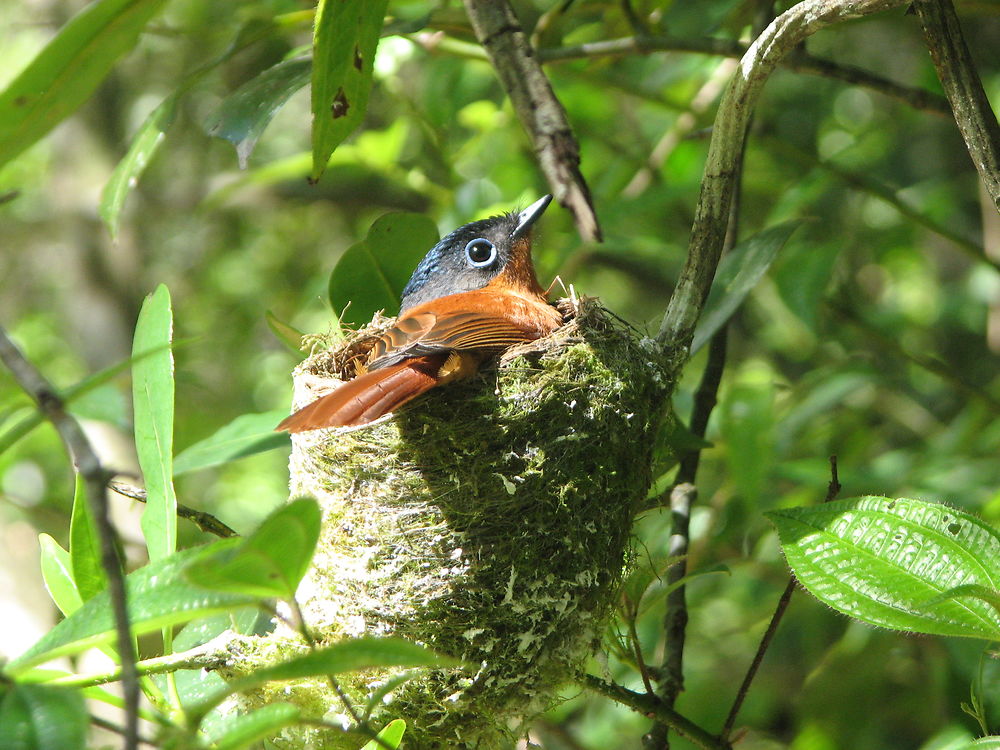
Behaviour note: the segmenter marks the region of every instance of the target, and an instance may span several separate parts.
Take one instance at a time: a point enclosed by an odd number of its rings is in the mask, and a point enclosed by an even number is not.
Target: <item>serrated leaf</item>
[[[296,723],[300,716],[300,708],[290,703],[271,703],[249,713],[229,716],[211,727],[204,735],[214,750],[239,750],[275,734],[285,727]]]
[[[62,548],[50,535],[43,533],[39,535],[41,569],[44,583],[49,594],[53,601],[62,613],[67,616],[80,607],[83,603],[72,574],[72,566],[69,552]]]
[[[311,560],[320,532],[321,512],[316,501],[310,498],[300,498],[276,510],[262,523],[260,527],[236,547],[192,565],[188,573],[190,580],[200,586],[213,590],[240,593],[263,598],[273,597],[291,599]]]
[[[312,130],[313,158],[312,179],[317,180],[322,174],[333,151],[363,120],[372,83],[373,63],[388,0],[320,0],[317,7],[313,41],[312,98],[313,125]]]
[[[70,548],[69,553],[73,576],[80,598],[84,601],[88,600],[106,587],[107,583],[106,574],[101,563],[101,549],[96,527],[91,514],[86,493],[86,484],[79,472],[76,476],[76,482],[70,526]]]
[[[184,572],[188,565],[206,555],[212,555],[238,544],[238,539],[226,539],[178,553],[138,569],[126,577],[129,616],[133,632],[136,636],[212,614],[255,603],[254,597],[223,592],[208,591],[194,586],[185,579]],[[112,642],[116,636],[109,597],[106,589],[98,594],[49,631],[24,654],[10,662],[4,670],[13,675],[62,655],[78,653],[94,646]]]
[[[34,684],[11,684],[7,688],[0,703],[0,750],[83,750],[86,743],[86,736],[89,720],[82,694],[77,690]]]
[[[839,611],[873,625],[923,633],[996,639],[1000,636],[1000,614],[988,603],[971,597],[940,598],[943,593],[971,584],[995,591],[1000,573],[1000,534],[978,518],[946,506],[914,500],[868,496],[805,508],[784,509],[767,514],[777,529],[786,558],[797,579],[819,600]]]
[[[361,750],[385,750],[387,746],[392,750],[398,748],[404,734],[406,726],[405,720],[400,719],[394,719],[377,734],[378,740],[372,740],[365,744]]]
[[[174,398],[173,356],[168,346],[171,340],[173,323],[169,290],[161,284],[154,293],[146,297],[140,312],[133,343],[133,355],[154,349],[160,350],[158,354],[141,359],[133,367],[133,395],[136,449],[147,493],[147,501],[141,520],[141,525],[151,560],[160,560],[176,550],[177,502],[172,481]]]
[[[147,117],[134,136],[127,152],[116,166],[102,192],[99,208],[99,213],[113,240],[117,240],[121,212],[127,196],[136,184],[159,147],[174,118],[179,92],[165,98]]]
[[[117,59],[133,47],[146,24],[162,7],[164,0],[98,0],[89,4],[69,21],[0,95],[0,166],[8,162],[47,133],[86,101],[106,76]]]
[[[308,58],[297,58],[283,61],[269,68],[244,84],[223,100],[205,123],[205,128],[210,135],[228,140],[235,146],[240,168],[245,170],[249,158],[259,138],[276,113],[290,97],[309,82],[312,72],[312,60]]]
[[[439,236],[434,223],[426,216],[410,213],[391,213],[378,218],[372,225],[365,240],[354,245],[343,254],[334,268],[329,281],[329,294],[331,305],[343,324],[358,326],[367,323],[377,311],[384,310],[388,314],[395,314],[400,305],[402,291],[420,260],[437,243]]]
[[[272,666],[261,669],[229,683],[224,690],[195,710],[195,715],[201,714],[217,705],[232,693],[248,691],[268,682],[293,680],[377,668],[449,667],[458,664],[455,660],[439,656],[425,648],[399,638],[383,638],[363,637],[343,641]]]
[[[690,350],[691,356],[699,350],[728,320],[767,271],[779,252],[791,235],[800,226],[801,221],[796,220],[769,227],[737,245],[720,263],[699,323],[695,331]]]
[[[205,439],[190,446],[175,457],[173,461],[173,472],[174,476],[193,471],[208,468],[283,446],[288,445],[288,435],[274,432],[275,425],[288,415],[286,410],[277,410],[270,412],[241,415]]]

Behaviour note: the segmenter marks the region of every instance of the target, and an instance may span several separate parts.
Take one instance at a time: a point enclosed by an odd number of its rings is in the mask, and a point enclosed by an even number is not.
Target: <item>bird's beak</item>
[[[552,199],[552,195],[546,195],[518,214],[518,223],[511,235],[511,240],[516,240],[526,235],[534,223],[546,209]]]

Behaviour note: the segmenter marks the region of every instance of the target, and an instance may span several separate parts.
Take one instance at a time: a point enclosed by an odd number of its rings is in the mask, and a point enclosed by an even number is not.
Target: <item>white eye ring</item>
[[[497,258],[497,250],[493,243],[484,238],[477,238],[469,242],[465,248],[465,252],[469,265],[475,268],[482,268],[493,264]]]

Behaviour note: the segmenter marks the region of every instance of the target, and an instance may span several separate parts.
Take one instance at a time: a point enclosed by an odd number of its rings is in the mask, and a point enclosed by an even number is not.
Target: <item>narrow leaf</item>
[[[287,410],[277,410],[270,412],[241,415],[209,437],[190,446],[175,457],[173,467],[175,476],[188,472],[212,467],[251,455],[287,445],[289,440],[286,434],[275,433],[274,426],[287,415]]]
[[[49,534],[41,533],[39,539],[41,558],[41,570],[45,586],[50,596],[63,615],[68,616],[82,605],[82,600],[73,577],[69,552],[63,549]]]
[[[333,151],[363,120],[371,87],[374,58],[388,0],[319,0],[313,38],[312,101],[313,124],[312,131],[313,153],[312,179],[317,180],[322,174]]]
[[[438,234],[434,223],[425,215],[406,213],[392,213],[378,218],[373,224],[365,240],[352,246],[341,256],[330,277],[329,294],[331,305],[343,324],[358,326],[367,323],[376,311],[382,310],[394,315],[399,308],[402,292],[415,266],[438,241]]]
[[[365,744],[361,750],[384,750],[387,746],[393,750],[398,748],[406,728],[406,724],[404,720],[400,719],[394,719],[377,734],[378,740],[372,740]]]
[[[289,703],[272,703],[246,714],[228,716],[204,733],[213,750],[239,750],[276,734],[283,728],[296,723],[300,715],[299,707]]]
[[[975,585],[995,592],[1000,574],[1000,533],[973,516],[942,505],[913,500],[869,496],[804,508],[785,509],[767,514],[777,529],[787,561],[799,581],[818,599],[841,612],[871,624],[889,628],[933,634],[1000,639],[1000,615],[990,603],[979,598],[939,596],[960,587]]]
[[[287,323],[279,319],[269,309],[265,314],[265,320],[269,328],[276,337],[292,352],[301,359],[304,357],[302,346],[303,333]]]
[[[85,483],[81,475],[77,474],[70,526],[70,548],[69,552],[73,576],[80,598],[85,602],[107,586],[106,575],[101,563],[101,551],[96,526],[91,515],[87,499]]]
[[[316,501],[310,498],[301,498],[281,507],[269,516],[256,531],[234,548],[191,566],[188,578],[198,585],[206,588],[265,598],[273,597],[291,599],[311,560],[320,532],[321,512]]]
[[[740,243],[720,262],[701,320],[695,331],[691,346],[691,355],[695,353],[724,325],[767,271],[790,236],[800,225],[802,221],[788,221],[768,228]]]
[[[99,212],[113,240],[117,240],[121,214],[126,198],[144,172],[147,165],[158,149],[174,117],[179,92],[169,96],[149,114],[134,137],[126,154],[117,165],[102,192]]]
[[[308,58],[297,58],[278,63],[241,86],[234,92],[224,99],[205,124],[208,134],[230,141],[236,148],[240,169],[246,169],[249,158],[259,138],[276,113],[294,93],[301,89],[309,82],[312,71],[312,60]]]
[[[222,592],[206,591],[187,582],[183,572],[188,565],[206,555],[215,554],[238,543],[237,539],[227,539],[185,551],[149,564],[126,576],[129,616],[135,636],[256,602],[253,597]],[[47,633],[25,653],[8,664],[4,671],[13,675],[62,655],[78,653],[92,647],[111,642],[115,637],[114,623],[108,593],[106,589],[93,597]]]
[[[106,76],[117,59],[133,47],[146,24],[164,4],[164,0],[98,0],[89,4],[73,17],[0,95],[0,167],[42,137],[86,101]]]
[[[174,393],[173,356],[168,347],[172,334],[172,315],[169,291],[162,285],[152,294],[147,296],[139,315],[133,345],[133,356],[152,349],[160,350],[158,354],[139,360],[133,368],[133,394],[136,449],[147,492],[147,501],[141,522],[151,561],[171,555],[176,548],[176,500],[172,480]]]
[[[77,690],[32,684],[13,684],[8,686],[0,703],[0,750],[83,750],[86,745],[86,734],[89,721],[82,694]]]

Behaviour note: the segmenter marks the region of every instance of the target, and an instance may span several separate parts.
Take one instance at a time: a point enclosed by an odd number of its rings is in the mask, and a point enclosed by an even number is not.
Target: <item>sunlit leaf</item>
[[[143,28],[164,4],[164,0],[98,0],[87,5],[70,20],[0,95],[0,167],[12,159],[47,133],[88,99],[118,59],[134,46]]]
[[[402,719],[394,719],[377,734],[378,740],[372,740],[365,744],[361,750],[384,750],[388,747],[392,750],[399,747],[399,745],[405,732],[406,724]]]
[[[41,570],[44,583],[53,601],[62,613],[67,616],[80,607],[83,603],[74,581],[69,552],[63,549],[50,535],[43,533],[39,535],[41,559]]]
[[[7,685],[0,703],[0,750],[82,750],[86,745],[86,736],[89,720],[82,694],[77,690],[34,684],[15,684]]]
[[[84,602],[107,587],[106,575],[101,562],[102,555],[97,529],[91,514],[86,493],[86,484],[81,475],[77,473],[70,527],[70,548],[69,552],[72,568],[72,573],[79,595]]]
[[[292,703],[272,703],[247,713],[228,716],[205,732],[206,738],[214,750],[237,750],[248,747],[261,740],[272,736],[285,727],[294,724],[300,716],[300,709]]]
[[[1000,574],[1000,533],[978,518],[946,506],[914,500],[868,496],[805,508],[784,509],[767,514],[777,528],[785,556],[797,579],[818,599],[842,613],[881,627],[933,634],[997,639],[1000,635],[1000,615],[990,602],[967,596],[940,596],[961,586],[976,585],[995,592]]]
[[[310,498],[301,498],[279,508],[266,519],[259,528],[237,546],[191,566],[188,579],[205,588],[265,598],[272,597],[288,599],[293,597],[297,586],[307,569],[319,537],[321,518],[321,512],[316,501]]]
[[[171,555],[176,548],[177,503],[172,481],[174,390],[173,357],[168,345],[172,337],[172,316],[170,296],[166,286],[160,285],[155,292],[147,297],[140,312],[133,343],[133,356],[155,348],[160,353],[142,359],[133,366],[133,395],[136,449],[147,493],[147,501],[141,522],[151,561]]]
[[[265,320],[269,328],[276,337],[292,352],[301,359],[304,355],[302,349],[302,341],[303,333],[287,323],[276,317],[269,309],[265,314]]]
[[[329,283],[329,294],[331,305],[343,323],[356,326],[366,324],[379,309],[392,316],[399,308],[402,291],[419,261],[438,242],[438,232],[433,222],[425,215],[406,213],[393,213],[381,217],[374,222],[365,240],[352,246],[343,254],[332,272]]]
[[[318,0],[313,43],[312,98],[313,128],[312,136],[313,150],[312,178],[316,180],[322,174],[333,151],[363,120],[371,87],[374,59],[388,0]]]
[[[287,445],[289,440],[286,434],[274,432],[275,425],[287,415],[287,410],[278,410],[270,412],[241,415],[203,440],[190,446],[175,457],[173,464],[175,476],[188,472],[207,468],[236,460],[251,455]]]

